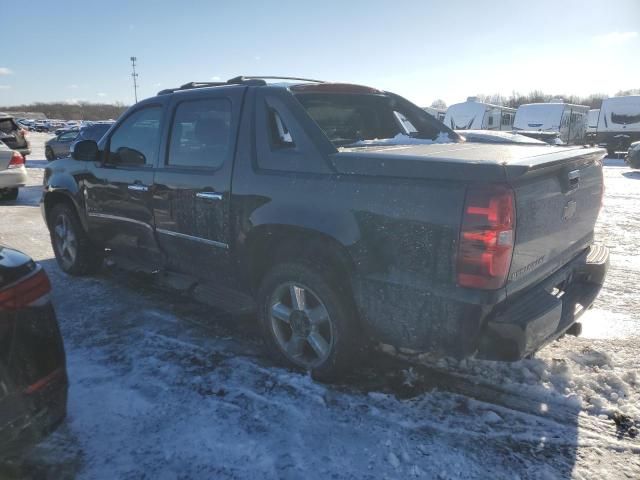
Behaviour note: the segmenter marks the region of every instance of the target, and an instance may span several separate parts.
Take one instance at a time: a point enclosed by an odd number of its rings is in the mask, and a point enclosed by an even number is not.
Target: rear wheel
[[[12,189],[0,190],[0,200],[2,200],[13,201],[17,199],[19,194],[19,188],[10,188]]]
[[[72,275],[84,275],[96,272],[103,263],[103,252],[93,245],[85,232],[75,211],[71,206],[65,203],[60,203],[54,206],[49,217],[49,227],[53,249],[59,266],[65,272]]]
[[[45,156],[48,161],[51,161],[55,159],[55,156],[53,151],[51,147],[46,147],[45,150]]]
[[[275,358],[299,369],[310,371],[319,380],[330,380],[338,377],[350,367],[357,351],[357,345],[355,332],[356,314],[351,300],[330,276],[316,268],[300,264],[289,263],[275,266],[264,278],[258,293],[259,317],[268,349]]]

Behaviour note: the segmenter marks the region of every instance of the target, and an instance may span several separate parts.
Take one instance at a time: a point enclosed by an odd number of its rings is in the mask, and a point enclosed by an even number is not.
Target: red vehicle
[[[27,256],[15,250],[0,246],[0,462],[4,459],[18,457],[51,432],[64,420],[66,413],[68,384],[65,352],[55,313],[49,297],[51,286],[44,269]]]

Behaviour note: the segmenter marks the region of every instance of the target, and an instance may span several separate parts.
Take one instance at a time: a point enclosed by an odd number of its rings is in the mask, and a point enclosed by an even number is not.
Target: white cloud
[[[101,92],[97,93],[97,96],[100,97],[106,97],[107,95],[107,94],[103,92]]]
[[[73,89],[78,89],[79,87],[80,86],[76,84],[72,84],[68,86],[68,88]]]
[[[212,76],[211,79],[211,81],[215,81],[214,82],[222,80],[220,76]]]
[[[633,40],[638,37],[638,32],[611,32],[606,34],[598,35],[593,38],[594,43],[599,46],[604,47],[618,46],[626,43]]]
[[[7,90],[12,88],[11,85],[1,84],[0,85],[0,90]]]
[[[9,75],[13,73],[13,71],[6,67],[0,67],[0,76],[5,75]]]
[[[160,82],[155,83],[153,86],[156,87],[161,87],[162,85],[162,83]]]
[[[86,102],[86,99],[78,98],[69,98],[71,99],[66,99],[65,102],[66,103],[74,105],[76,105],[82,102]]]

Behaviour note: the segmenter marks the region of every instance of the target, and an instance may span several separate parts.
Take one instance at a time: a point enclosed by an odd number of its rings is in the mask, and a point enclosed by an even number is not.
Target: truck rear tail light
[[[17,168],[22,166],[25,165],[25,161],[23,156],[18,152],[14,151],[9,164],[8,167],[9,169],[13,168]]]
[[[493,185],[482,187],[469,187],[466,194],[457,259],[457,282],[459,286],[482,289],[497,289],[504,286],[510,268],[514,245],[515,227],[515,199],[513,189],[504,185]]]
[[[37,273],[0,291],[0,311],[15,311],[30,306],[43,297],[49,294],[51,290],[51,286],[47,275],[44,270],[40,269]]]

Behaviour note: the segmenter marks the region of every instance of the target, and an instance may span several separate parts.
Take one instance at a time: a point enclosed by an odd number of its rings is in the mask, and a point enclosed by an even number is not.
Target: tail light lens
[[[25,161],[23,156],[18,152],[14,151],[8,166],[9,170],[11,168],[17,168],[22,166],[25,165]]]
[[[503,287],[506,281],[510,266],[513,252],[515,232],[515,198],[513,190],[508,186],[495,185],[484,187],[470,187],[466,194],[457,261],[457,283],[464,287],[483,289],[497,289]]]
[[[43,297],[49,294],[51,290],[51,286],[47,275],[44,270],[40,269],[37,273],[3,290],[0,290],[0,311],[13,311],[30,306]]]

